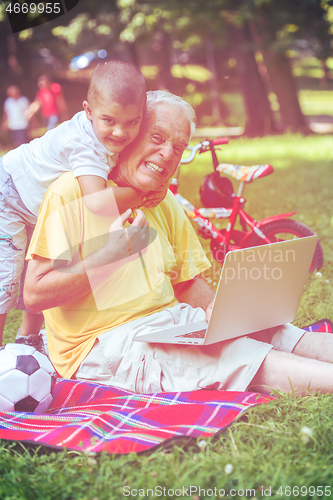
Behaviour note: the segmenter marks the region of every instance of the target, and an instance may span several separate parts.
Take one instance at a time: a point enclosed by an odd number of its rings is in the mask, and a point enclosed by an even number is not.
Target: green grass
[[[159,498],[158,492],[166,490],[165,498],[188,498],[175,490],[192,488],[191,499],[221,498],[210,491],[215,488],[232,494],[234,498],[262,498],[261,490],[271,488],[270,498],[281,499],[298,497],[278,494],[287,487],[303,487],[303,492],[317,486],[331,487],[333,475],[333,436],[331,430],[333,411],[332,398],[328,396],[308,397],[278,395],[275,401],[253,409],[224,432],[214,439],[199,440],[191,443],[185,449],[174,445],[168,452],[161,449],[149,455],[138,456],[134,453],[116,458],[105,454],[95,455],[73,452],[53,452],[40,449],[28,449],[19,444],[7,443],[0,444],[0,499],[5,500],[119,500],[123,498]],[[235,490],[248,490],[248,496],[235,495]],[[156,495],[146,494],[148,489],[155,491]],[[319,498],[316,496],[303,495],[303,498]],[[199,487],[207,492],[199,495]],[[307,434],[303,427],[310,429]]]
[[[326,115],[333,116],[333,98],[331,90],[322,91],[310,90],[301,90],[299,93],[299,97],[301,108],[304,114],[309,116],[314,115]]]
[[[244,194],[248,201],[245,208],[252,216],[259,220],[275,214],[298,211],[293,218],[307,225],[318,235],[323,246],[325,263],[319,274],[309,276],[306,288],[307,292],[303,297],[296,320],[297,325],[309,323],[323,317],[333,318],[332,300],[333,296],[333,242],[332,238],[333,226],[333,177],[332,173],[333,155],[331,136],[316,136],[286,135],[282,136],[269,136],[257,140],[243,138],[231,140],[227,146],[222,146],[218,155],[221,163],[234,163],[242,165],[269,163],[273,165],[275,171],[272,175],[258,180],[247,186]],[[182,166],[180,176],[180,192],[196,206],[200,205],[199,187],[202,177],[211,171],[209,152],[199,156],[195,163]],[[216,284],[217,265],[213,263],[211,274],[207,273],[207,277],[212,284]],[[209,246],[206,240],[200,240],[208,253]]]
[[[333,416],[333,398],[328,395],[300,397],[294,394],[288,395],[277,394],[274,401],[253,409],[213,440],[200,440],[189,443],[186,448],[174,445],[167,451],[160,449],[149,455],[140,456],[133,454],[116,458],[107,454],[95,455],[65,451],[55,452],[42,448],[27,447],[2,441],[0,445],[0,500],[119,500],[123,498],[163,498],[163,488],[166,488],[164,498],[186,498],[199,499],[218,498],[211,490],[225,489],[231,499],[230,489],[244,490],[244,496],[237,492],[232,498],[264,498],[263,491],[273,499],[298,498],[320,498],[312,494],[316,486],[333,487],[333,434],[331,429]],[[297,210],[295,218],[306,224],[319,235],[325,254],[325,264],[320,274],[309,276],[295,324],[300,326],[325,317],[333,318],[332,300],[333,296],[333,180],[332,171],[333,157],[332,138],[328,136],[287,136],[258,139],[238,139],[223,147],[219,155],[221,161],[243,164],[271,163],[275,168],[275,173],[248,186],[245,195],[248,199],[247,208],[250,214],[260,219],[276,213]],[[180,192],[196,204],[200,204],[198,190],[203,176],[211,171],[208,153],[198,157],[192,165],[183,166],[180,178]],[[6,326],[5,341],[13,339],[20,321],[20,312],[13,311]],[[287,486],[303,488],[290,495]],[[215,284],[214,267],[209,278]],[[185,487],[184,496],[174,490]],[[145,490],[157,488],[154,496]],[[186,496],[186,488],[192,487],[191,495]],[[301,430],[309,427],[311,436]],[[122,494],[135,489],[128,497]]]

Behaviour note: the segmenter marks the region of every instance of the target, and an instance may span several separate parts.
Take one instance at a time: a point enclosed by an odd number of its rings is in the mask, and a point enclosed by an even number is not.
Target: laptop
[[[207,345],[238,337],[293,321],[295,319],[318,239],[316,235],[307,237],[300,238],[231,251],[227,253],[219,279],[210,320],[175,326],[165,330],[149,328],[149,333],[141,332],[132,339],[138,341],[161,343]]]

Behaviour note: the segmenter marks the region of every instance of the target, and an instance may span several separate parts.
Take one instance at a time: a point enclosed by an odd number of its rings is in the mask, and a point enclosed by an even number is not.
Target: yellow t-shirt
[[[78,300],[69,304],[44,311],[50,357],[59,374],[63,377],[70,378],[90,351],[97,336],[113,328],[130,321],[173,306],[177,303],[172,286],[179,282],[190,280],[211,266],[191,225],[171,191],[157,208],[143,208],[151,233],[150,242],[146,251],[136,255],[132,260],[125,259],[117,263],[117,270],[112,264],[103,266],[103,272],[97,277],[88,271],[92,292]],[[81,259],[104,246],[109,235],[109,227],[115,218],[95,215],[85,207],[78,182],[70,171],[60,176],[47,191],[40,209],[37,223],[26,258],[31,259],[35,255],[54,260],[60,259],[71,262],[75,259]],[[62,272],[68,272],[65,267]]]

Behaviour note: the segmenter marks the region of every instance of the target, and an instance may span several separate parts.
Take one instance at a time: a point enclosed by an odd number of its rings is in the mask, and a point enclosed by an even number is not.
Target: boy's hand
[[[158,206],[165,197],[167,193],[169,185],[169,183],[165,183],[158,189],[160,190],[152,191],[147,194],[142,198],[142,202],[145,207],[152,208]]]

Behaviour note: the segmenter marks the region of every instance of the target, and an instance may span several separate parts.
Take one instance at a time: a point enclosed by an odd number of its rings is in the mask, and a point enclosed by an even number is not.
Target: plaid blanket
[[[0,439],[21,441],[58,448],[64,448],[89,452],[100,452],[105,450],[109,453],[120,454],[146,451],[168,441],[211,436],[224,429],[246,410],[254,406],[269,401],[271,397],[260,397],[257,393],[216,391],[207,390],[178,393],[140,394],[105,386],[70,380],[59,379],[56,384],[53,402],[46,414],[38,414],[18,412],[0,412]],[[327,320],[306,327],[311,331],[323,331],[332,332],[332,323]]]
[[[324,319],[304,327],[305,330],[313,332],[318,332],[333,333],[333,322],[328,319]]]
[[[171,438],[211,436],[227,426],[238,416],[248,408],[263,402],[270,398],[258,398],[258,394],[252,393],[213,391],[207,390],[178,393],[138,394],[110,387],[83,382],[60,379],[56,384],[54,401],[46,414],[39,414],[15,412],[0,412],[0,439],[26,441],[37,444],[90,452],[99,452],[105,450],[109,453],[117,454],[143,451],[159,445]]]

